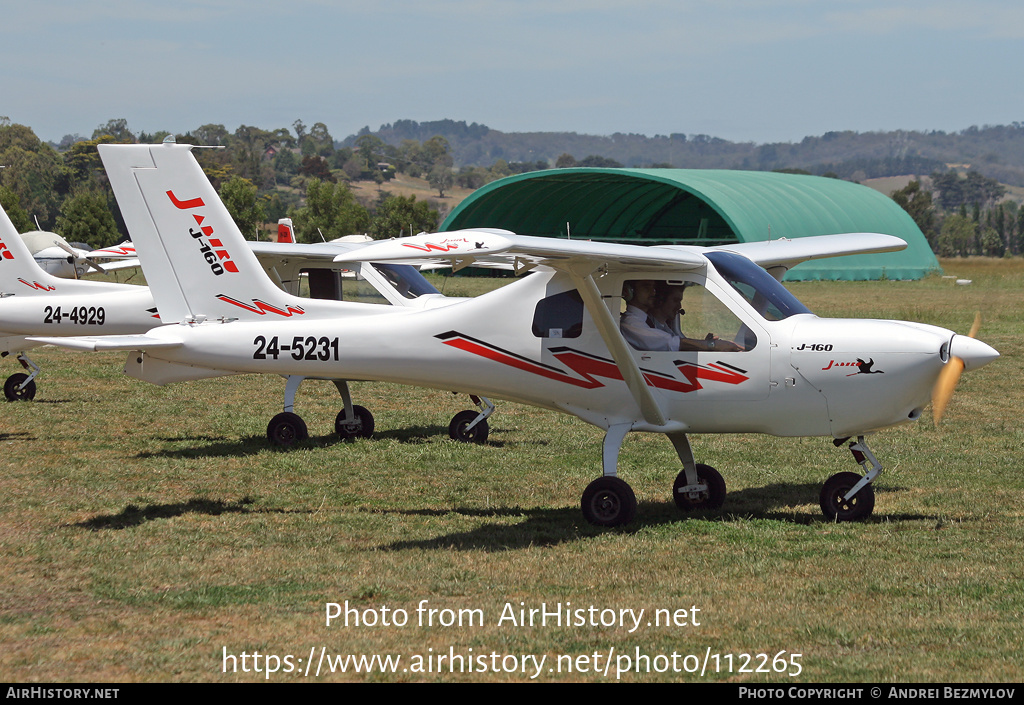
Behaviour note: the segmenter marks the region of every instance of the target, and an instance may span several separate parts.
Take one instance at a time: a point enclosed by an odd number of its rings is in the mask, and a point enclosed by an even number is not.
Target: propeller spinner
[[[961,375],[964,370],[980,367],[998,357],[998,352],[986,344],[975,339],[981,324],[981,314],[979,310],[967,336],[953,335],[949,347],[949,360],[941,372],[933,388],[932,399],[934,424],[939,425]]]

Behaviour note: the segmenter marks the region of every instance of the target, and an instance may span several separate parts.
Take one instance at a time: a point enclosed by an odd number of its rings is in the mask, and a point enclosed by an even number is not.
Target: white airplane
[[[32,400],[37,392],[36,380],[41,370],[26,352],[41,345],[30,336],[76,336],[88,332],[119,334],[144,333],[161,322],[149,287],[63,278],[43,270],[1,207],[0,210],[0,357],[15,354],[27,373],[14,373],[3,384],[7,401]],[[304,284],[312,297],[341,299],[343,272],[345,297],[381,304],[419,308],[448,305],[461,299],[443,296],[411,266],[374,263],[332,264],[334,257],[366,243],[361,239],[322,245],[247,243],[279,285],[296,296]],[[449,435],[458,441],[483,443],[489,432],[487,420],[496,408],[487,398],[471,397],[479,411],[464,410],[456,414],[449,425]],[[345,380],[332,380],[341,393],[345,406],[336,419],[335,431],[344,438],[369,437],[373,431],[373,417],[367,409],[353,403]],[[303,376],[287,376],[284,407],[291,412]],[[129,260],[136,255],[130,242],[102,250],[101,255]],[[308,436],[303,430],[296,439],[271,438],[272,442],[299,440]],[[252,307],[260,311],[260,304],[253,301]]]
[[[126,373],[156,384],[248,373],[390,381],[502,398],[573,415],[604,430],[602,475],[587,487],[580,502],[585,518],[596,525],[617,526],[633,520],[637,504],[632,489],[616,475],[621,441],[629,431],[665,433],[683,464],[673,487],[674,502],[683,510],[720,508],[725,498],[725,481],[714,467],[696,463],[687,435],[694,433],[763,433],[781,436],[826,436],[849,445],[864,474],[840,472],[826,482],[819,497],[823,513],[831,520],[862,520],[874,510],[873,482],[882,468],[864,440],[872,431],[920,419],[939,374],[957,357],[967,369],[979,368],[999,355],[984,343],[934,326],[892,321],[819,319],[771,276],[805,259],[854,253],[892,251],[906,246],[900,239],[878,234],[840,235],[718,247],[647,247],[530,237],[497,230],[470,230],[383,241],[337,257],[336,261],[418,261],[441,258],[459,266],[496,257],[511,258],[517,271],[533,273],[495,291],[447,306],[419,309],[297,299],[280,290],[265,274],[186,145],[100,145],[100,153],[165,324],[141,335],[42,340],[79,349],[129,351]],[[683,294],[687,313],[673,322],[694,336],[671,335],[677,350],[634,349],[619,326],[624,292],[636,306],[649,281]],[[302,421],[285,412],[271,419],[269,432],[283,436],[298,435]]]
[[[104,268],[95,261],[87,250],[73,246],[62,237],[52,232],[37,230],[24,233],[20,236],[31,254],[42,269],[52,275],[61,278],[78,279],[93,271],[101,274],[105,272]]]
[[[304,290],[311,298],[340,301],[346,300],[424,309],[450,305],[465,299],[444,296],[412,266],[365,262],[341,265],[332,262],[337,255],[374,242],[371,238],[359,235],[348,236],[320,244],[301,244],[296,241],[291,218],[280,219],[275,242],[246,242],[266,272],[279,288],[296,297]],[[458,411],[449,424],[449,437],[462,442],[485,443],[489,433],[488,420],[497,408],[486,396],[469,395],[478,410]],[[335,431],[344,438],[371,437],[374,427],[373,414],[363,406],[351,404],[351,396],[345,380],[333,379],[346,405],[337,415]],[[114,246],[90,252],[90,258],[109,259],[114,263],[106,265],[108,269],[139,267],[138,257],[133,242],[127,241]],[[277,434],[268,427],[268,438],[274,445],[287,446],[308,437],[308,431],[299,416],[296,428]],[[293,414],[295,394],[306,376],[287,376],[284,413]]]
[[[63,278],[55,276],[41,268],[5,212],[0,208],[0,355],[16,354],[18,360],[28,373],[17,373],[7,378],[4,385],[5,396],[9,401],[33,399],[36,392],[35,380],[41,369],[26,355],[27,351],[41,344],[27,339],[32,335],[73,336],[88,332],[119,334],[145,331],[160,323],[151,294],[146,287]]]

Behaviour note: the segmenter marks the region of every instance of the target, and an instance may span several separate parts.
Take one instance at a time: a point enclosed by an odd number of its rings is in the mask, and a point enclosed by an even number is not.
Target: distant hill
[[[372,134],[397,147],[404,140],[424,141],[438,134],[448,140],[456,166],[490,166],[496,161],[554,164],[561,154],[568,154],[579,160],[592,155],[614,160],[626,167],[672,166],[678,168],[712,168],[762,170],[797,169],[820,175],[827,174],[858,181],[900,175],[926,175],[951,165],[972,169],[1008,185],[1024,187],[1024,123],[1016,122],[1008,126],[971,127],[954,133],[904,131],[880,132],[829,132],[821,136],[805,138],[798,143],[738,143],[711,136],[678,134],[650,136],[618,133],[608,136],[583,135],[573,132],[505,133],[480,124],[446,119],[422,123],[401,119],[374,132],[367,127],[341,144],[349,147],[360,134]]]

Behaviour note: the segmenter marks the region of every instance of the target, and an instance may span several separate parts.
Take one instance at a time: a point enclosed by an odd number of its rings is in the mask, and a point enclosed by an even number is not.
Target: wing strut
[[[618,325],[603,301],[591,273],[583,276],[570,268],[569,273],[596,325],[634,399],[640,408],[644,420],[651,424],[660,426],[666,423],[665,415],[659,404],[652,394],[642,373],[632,355],[629,347],[622,335]]]

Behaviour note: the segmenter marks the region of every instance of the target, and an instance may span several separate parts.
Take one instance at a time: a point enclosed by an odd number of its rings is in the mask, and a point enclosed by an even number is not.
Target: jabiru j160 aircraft
[[[761,433],[782,436],[824,436],[849,445],[863,473],[839,472],[825,483],[819,499],[824,515],[831,520],[862,520],[874,510],[873,482],[882,468],[865,440],[875,430],[919,419],[943,370],[979,367],[999,356],[988,344],[937,327],[907,322],[819,319],[777,281],[788,267],[811,258],[902,249],[906,243],[891,236],[861,233],[714,247],[646,247],[522,236],[499,230],[466,230],[383,241],[337,257],[335,261],[452,262],[456,267],[503,258],[525,276],[493,292],[443,307],[419,310],[344,302],[299,300],[281,291],[266,276],[186,145],[100,145],[100,154],[165,324],[141,335],[45,340],[81,349],[129,351],[126,373],[157,385],[234,374],[258,373],[397,382],[506,399],[575,416],[604,430],[602,474],[583,491],[581,506],[585,519],[599,526],[618,526],[634,519],[637,505],[632,488],[617,475],[618,454],[629,431],[666,434],[683,465],[673,486],[673,500],[683,510],[720,508],[725,498],[725,482],[717,469],[695,461],[688,435],[700,433]],[[281,413],[270,420],[269,435],[296,435],[302,423],[295,414]]]
[[[43,270],[5,212],[0,207],[0,356],[15,355],[25,371],[10,375],[3,386],[7,401],[26,401],[35,398],[40,368],[26,353],[42,344],[30,336],[78,336],[84,333],[111,334],[145,333],[161,322],[149,287],[124,284],[63,278]],[[308,290],[310,297],[378,302],[382,305],[421,308],[448,305],[460,299],[443,296],[411,266],[363,262],[343,266],[331,262],[337,254],[367,245],[361,238],[344,238],[339,241],[317,245],[299,244],[292,239],[281,243],[246,242],[279,287],[293,294]],[[452,438],[467,442],[484,442],[488,432],[487,419],[495,408],[487,398],[473,397],[479,411],[464,410],[455,415],[448,428]],[[342,438],[368,437],[373,433],[372,416],[363,408],[353,404],[345,380],[333,380],[345,403],[334,428]],[[288,377],[285,389],[285,407],[291,409],[303,377]],[[97,252],[99,256],[135,257],[130,245]]]
[[[0,207],[0,355],[14,354],[28,373],[17,373],[8,377],[4,385],[5,396],[10,401],[32,399],[36,391],[35,379],[41,370],[25,353],[40,344],[28,340],[28,336],[37,335],[71,336],[94,332],[116,334],[144,332],[160,322],[151,294],[146,287],[123,284],[71,279],[55,276],[41,267],[5,212]]]

